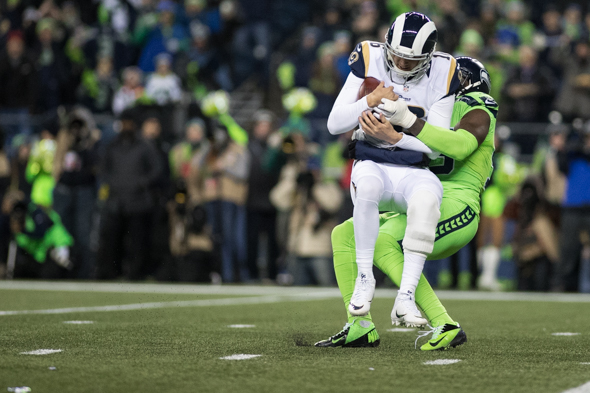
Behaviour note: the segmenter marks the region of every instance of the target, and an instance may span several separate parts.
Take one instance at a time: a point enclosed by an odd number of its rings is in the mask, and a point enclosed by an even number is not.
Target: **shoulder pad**
[[[431,68],[435,66],[437,67],[437,71],[441,74],[440,79],[437,84],[437,91],[441,91],[445,94],[443,98],[449,96],[454,95],[459,89],[461,85],[459,77],[459,65],[453,56],[447,53],[441,52],[434,52],[432,62]]]
[[[486,108],[495,118],[499,107],[496,101],[490,95],[480,92],[472,92],[459,97],[457,100],[465,103],[471,107],[481,106]]]
[[[352,73],[359,78],[365,78],[367,75],[369,67],[370,55],[370,41],[363,41],[357,45],[350,55],[348,60],[348,64],[350,68]]]

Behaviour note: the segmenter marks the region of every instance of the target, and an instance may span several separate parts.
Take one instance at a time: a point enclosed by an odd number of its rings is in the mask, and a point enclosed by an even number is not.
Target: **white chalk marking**
[[[94,312],[126,311],[165,308],[190,307],[226,306],[249,304],[264,304],[286,302],[311,301],[324,299],[326,298],[319,295],[315,296],[306,296],[267,296],[236,298],[214,299],[200,300],[178,301],[146,303],[141,303],[121,305],[100,306],[88,307],[78,307],[40,310],[28,310],[0,311],[0,316],[20,315],[29,314],[60,314],[71,313]]]
[[[63,321],[64,324],[93,324],[94,322],[95,321],[81,320],[73,320],[71,321]]]
[[[369,367],[370,372],[371,371],[372,371],[376,370],[372,367]]]
[[[233,328],[254,328],[255,326],[256,325],[244,324],[232,324],[234,325],[229,325],[226,327]]]
[[[561,393],[590,393],[590,381],[584,384],[577,387],[566,390]]]
[[[590,362],[580,362],[581,365],[590,365]]]
[[[263,355],[255,354],[235,354],[233,355],[224,357],[220,357],[219,359],[224,360],[245,360],[254,358],[262,356]]]
[[[45,355],[62,352],[62,350],[60,349],[39,349],[37,350],[25,352],[20,352],[21,355]]]
[[[557,333],[552,333],[553,336],[574,336],[579,335],[582,333],[565,332],[555,332]]]
[[[417,329],[409,328],[390,328],[392,329],[387,329],[388,332],[415,332],[416,330]]]
[[[27,290],[50,291],[85,292],[131,293],[185,294],[248,296],[262,296],[266,295],[289,296],[295,295],[316,297],[320,295],[325,298],[342,298],[338,288],[316,288],[310,293],[309,288],[297,287],[291,287],[240,285],[219,286],[205,285],[117,283],[91,283],[69,282],[27,281],[13,281],[0,281],[0,290]],[[464,291],[449,291],[441,290],[436,293],[441,300],[508,301],[576,302],[590,303],[590,294],[561,293],[539,293]],[[382,298],[394,299],[398,290],[380,288],[375,291],[375,297]]]
[[[57,370],[56,369],[56,367],[55,366],[51,366],[47,368],[50,370],[53,371]]]
[[[427,361],[422,364],[427,365],[445,365],[457,363],[461,361],[460,359],[436,359],[438,360],[428,361]]]

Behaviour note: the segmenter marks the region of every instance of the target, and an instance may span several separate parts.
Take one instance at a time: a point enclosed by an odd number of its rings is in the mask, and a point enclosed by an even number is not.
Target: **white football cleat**
[[[355,287],[348,309],[351,315],[356,316],[363,316],[369,313],[372,300],[374,296],[376,281],[374,278],[369,278],[364,274],[362,274],[356,278]]]
[[[422,316],[415,303],[414,299],[410,294],[398,292],[391,315],[392,324],[397,326],[418,327],[425,327],[429,322],[424,318]]]

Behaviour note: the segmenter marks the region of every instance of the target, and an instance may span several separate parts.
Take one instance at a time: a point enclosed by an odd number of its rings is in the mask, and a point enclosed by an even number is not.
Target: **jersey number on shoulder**
[[[432,173],[436,175],[449,175],[454,169],[455,164],[455,160],[449,157],[442,155],[431,162],[429,167]]]

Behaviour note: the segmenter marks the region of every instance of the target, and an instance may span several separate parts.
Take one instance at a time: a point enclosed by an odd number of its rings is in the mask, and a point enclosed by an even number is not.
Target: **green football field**
[[[442,352],[424,352],[414,349],[415,331],[393,330],[389,318],[395,290],[378,290],[371,309],[382,341],[378,348],[314,348],[313,343],[338,332],[346,321],[342,302],[336,288],[285,288],[281,287],[168,285],[158,284],[10,282],[0,282],[0,392],[12,387],[29,386],[32,392],[357,392],[537,392],[590,392],[590,310],[590,295],[459,292],[439,292],[452,317],[461,323],[469,340],[464,346]],[[222,359],[233,355],[259,355],[241,360]],[[50,349],[57,352],[39,355],[25,353]],[[427,364],[436,360],[446,364]]]

